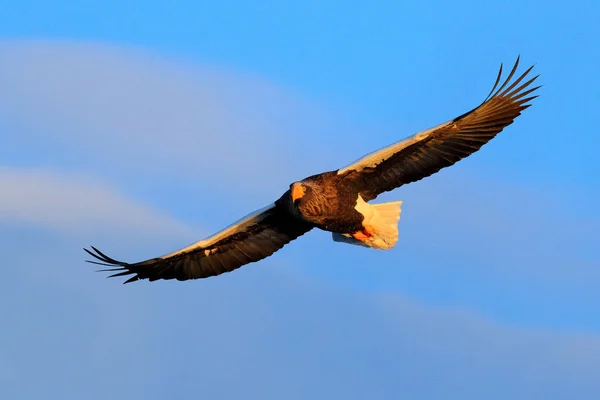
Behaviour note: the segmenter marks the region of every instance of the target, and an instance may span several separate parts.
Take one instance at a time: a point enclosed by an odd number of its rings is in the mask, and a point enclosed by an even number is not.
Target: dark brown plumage
[[[85,251],[96,259],[90,263],[111,267],[102,271],[117,272],[111,276],[134,275],[124,283],[142,279],[172,279],[183,280],[204,278],[228,272],[271,255],[293,240],[316,227],[333,233],[333,240],[380,249],[389,249],[395,245],[397,238],[397,223],[400,217],[400,202],[372,205],[365,203],[382,193],[429,176],[477,151],[515,120],[536,96],[532,95],[539,87],[530,87],[538,76],[525,80],[533,66],[513,81],[519,62],[519,58],[501,86],[502,66],[489,96],[479,106],[460,116],[438,126],[424,131],[370,154],[342,169],[314,175],[294,184],[273,204],[246,217],[217,234],[170,254],[131,264],[110,258],[95,248]]]
[[[130,264],[112,259],[93,247],[93,252],[87,249],[83,249],[99,261],[88,261],[95,264],[112,267],[101,271],[118,272],[110,277],[115,277],[136,274],[123,283],[127,283],[142,279],[153,281],[160,279],[172,279],[183,280],[204,278],[232,271],[246,264],[258,261],[269,256],[281,248],[286,244],[312,229],[312,225],[292,216],[285,208],[280,205],[262,211],[244,229],[222,238],[206,246],[189,251],[184,251],[165,258],[159,257],[136,263]]]

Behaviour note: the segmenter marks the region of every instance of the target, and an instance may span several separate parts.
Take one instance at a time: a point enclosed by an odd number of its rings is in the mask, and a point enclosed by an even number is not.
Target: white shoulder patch
[[[261,214],[275,207],[274,202],[272,204],[249,214],[213,235],[202,240],[196,242],[184,248],[162,256],[159,258],[168,258],[187,252],[208,247],[220,240],[243,230],[250,225],[261,220]],[[210,250],[205,250],[205,255],[209,255],[212,254]]]
[[[339,170],[337,174],[342,174],[352,170],[360,171],[365,168],[370,167],[374,167],[392,156],[401,150],[428,137],[434,131],[448,124],[450,120],[432,128],[422,131],[381,149],[366,155],[349,165]]]

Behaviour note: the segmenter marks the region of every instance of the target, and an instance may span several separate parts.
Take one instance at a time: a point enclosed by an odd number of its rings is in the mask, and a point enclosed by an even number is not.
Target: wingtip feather
[[[90,245],[90,247],[93,251],[86,248],[82,248],[86,253],[94,258],[100,261],[90,260],[85,260],[86,262],[97,265],[109,267],[114,267],[97,270],[95,272],[112,272],[121,271],[117,273],[107,276],[107,280],[109,278],[129,275],[134,274],[136,275],[123,283],[126,283],[132,282],[139,279],[137,273],[133,271],[129,268],[129,264],[121,261],[116,260],[108,256],[95,247]]]

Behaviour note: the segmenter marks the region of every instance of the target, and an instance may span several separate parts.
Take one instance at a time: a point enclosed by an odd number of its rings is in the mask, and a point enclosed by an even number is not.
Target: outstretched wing
[[[347,178],[353,179],[362,197],[366,200],[371,200],[381,193],[392,190],[405,184],[417,181],[438,172],[442,168],[450,166],[477,151],[511,123],[524,110],[530,106],[528,102],[538,96],[529,96],[541,86],[529,87],[539,75],[523,82],[533,67],[531,67],[513,81],[519,62],[518,57],[515,64],[504,83],[496,90],[502,76],[502,64],[495,83],[487,98],[476,108],[452,120],[414,135],[364,157],[342,169],[338,170],[338,174],[348,174]]]
[[[288,243],[312,229],[312,225],[296,219],[284,209],[272,204],[245,217],[216,234],[182,249],[163,256],[131,264],[116,260],[107,256],[95,248],[83,249],[97,260],[87,262],[112,267],[101,271],[117,272],[109,277],[132,275],[125,283],[133,282],[139,279],[148,279],[152,281],[163,279],[171,279],[184,280],[204,278],[217,275],[231,271],[249,263],[258,261],[271,255]]]

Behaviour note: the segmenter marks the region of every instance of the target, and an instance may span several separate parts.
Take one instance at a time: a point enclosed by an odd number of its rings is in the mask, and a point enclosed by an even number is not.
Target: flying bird
[[[518,57],[513,68],[502,84],[498,88],[503,74],[501,65],[494,86],[484,101],[477,107],[451,120],[413,135],[365,156],[343,168],[314,175],[292,183],[284,194],[271,204],[250,214],[214,235],[166,255],[134,263],[127,263],[113,259],[92,246],[92,250],[83,249],[95,259],[87,262],[111,267],[100,271],[116,272],[109,277],[128,276],[127,283],[143,279],[150,281],[176,279],[181,281],[216,276],[270,256],[287,244],[315,228],[331,232],[334,241],[376,249],[389,249],[396,246],[402,201],[374,204],[368,203],[380,194],[427,177],[453,164],[477,151],[506,127],[529,106],[529,102],[538,96],[532,94],[541,86],[530,87],[539,75],[526,80],[533,66],[514,79],[519,62]]]

